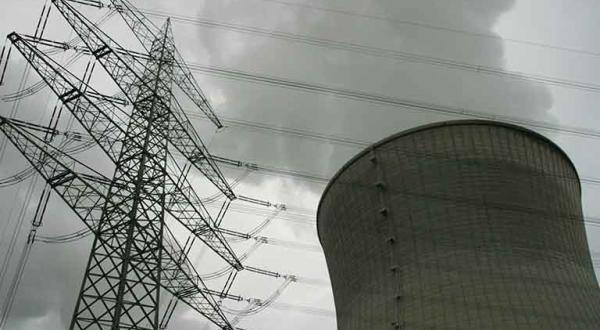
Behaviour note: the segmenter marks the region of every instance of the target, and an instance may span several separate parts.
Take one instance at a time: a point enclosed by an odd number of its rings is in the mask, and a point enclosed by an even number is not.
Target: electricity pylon
[[[85,47],[79,50],[90,55],[101,65],[120,89],[126,100],[105,96],[89,85],[89,77],[80,79],[39,49],[40,45],[61,45],[48,40],[12,33],[8,37],[12,44],[25,58],[113,163],[114,175],[109,178],[53,146],[45,137],[61,135],[56,129],[36,125],[14,119],[0,118],[0,129],[50,186],[94,233],[94,241],[71,323],[70,329],[159,329],[160,291],[164,289],[223,329],[234,329],[213,296],[219,293],[207,288],[187,258],[186,248],[182,248],[165,224],[165,214],[169,214],[239,272],[243,267],[186,177],[186,173],[175,161],[169,149],[175,148],[231,201],[236,196],[188,119],[173,92],[176,85],[218,128],[220,123],[175,46],[169,20],[159,29],[125,0],[110,0],[110,7],[118,11],[144,47],[145,52],[133,52],[122,47],[65,0],[52,0],[54,6],[83,41]],[[122,104],[131,104],[130,112],[123,108]]]

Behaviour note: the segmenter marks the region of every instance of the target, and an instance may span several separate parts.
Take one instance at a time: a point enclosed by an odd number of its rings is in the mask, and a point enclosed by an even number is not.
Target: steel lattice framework
[[[221,124],[175,46],[169,20],[159,29],[126,0],[111,0],[109,6],[118,12],[144,47],[145,52],[136,52],[125,49],[65,0],[52,0],[53,5],[86,45],[78,50],[90,55],[102,66],[124,95],[125,99],[102,95],[89,84],[89,77],[80,79],[39,49],[40,45],[67,48],[66,44],[12,32],[8,37],[12,44],[24,57],[114,164],[114,174],[111,179],[82,163],[48,141],[47,136],[61,134],[57,130],[14,119],[0,117],[0,129],[52,188],[95,235],[94,241],[71,323],[70,329],[160,329],[159,304],[161,290],[165,290],[223,329],[233,329],[214,296],[220,293],[207,288],[187,257],[187,248],[181,247],[165,223],[165,215],[169,214],[237,271],[244,268],[186,177],[187,172],[176,163],[170,149],[175,148],[230,200],[237,198],[173,94],[175,85],[219,128]],[[124,109],[123,104],[130,104],[131,112]]]

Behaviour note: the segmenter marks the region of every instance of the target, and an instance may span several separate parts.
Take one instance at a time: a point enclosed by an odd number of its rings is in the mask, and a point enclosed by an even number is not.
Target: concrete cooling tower
[[[424,126],[392,136],[363,151],[346,164],[329,183],[321,200],[318,212],[319,237],[324,250],[333,288],[339,330],[420,329],[600,329],[600,295],[588,247],[582,214],[580,184],[575,168],[565,153],[549,140],[527,129],[497,122],[479,121],[453,121]]]

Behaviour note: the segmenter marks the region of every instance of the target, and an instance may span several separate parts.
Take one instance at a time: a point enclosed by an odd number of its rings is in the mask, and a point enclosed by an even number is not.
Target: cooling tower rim
[[[371,151],[389,142],[404,136],[431,129],[448,126],[490,126],[505,127],[523,132],[541,140],[549,144],[560,153],[561,153],[571,166],[575,174],[581,195],[581,188],[580,177],[574,164],[566,152],[559,146],[549,138],[539,133],[527,128],[517,125],[504,122],[489,120],[469,119],[463,120],[453,120],[437,122],[426,124],[405,130],[392,135],[372,144],[368,147],[358,153],[349,160],[331,177],[322,194],[317,209],[317,234],[320,242],[321,240],[319,226],[319,216],[323,201],[329,190],[343,173],[358,160]]]

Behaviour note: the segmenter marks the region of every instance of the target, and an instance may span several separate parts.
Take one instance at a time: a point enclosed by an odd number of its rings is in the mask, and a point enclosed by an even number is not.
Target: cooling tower
[[[318,213],[319,237],[324,250],[333,288],[339,330],[420,329],[600,329],[600,294],[588,248],[581,206],[581,188],[576,170],[564,152],[549,140],[527,129],[502,123],[483,121],[453,121],[424,126],[394,135],[365,150],[348,162],[329,183],[320,202]]]

